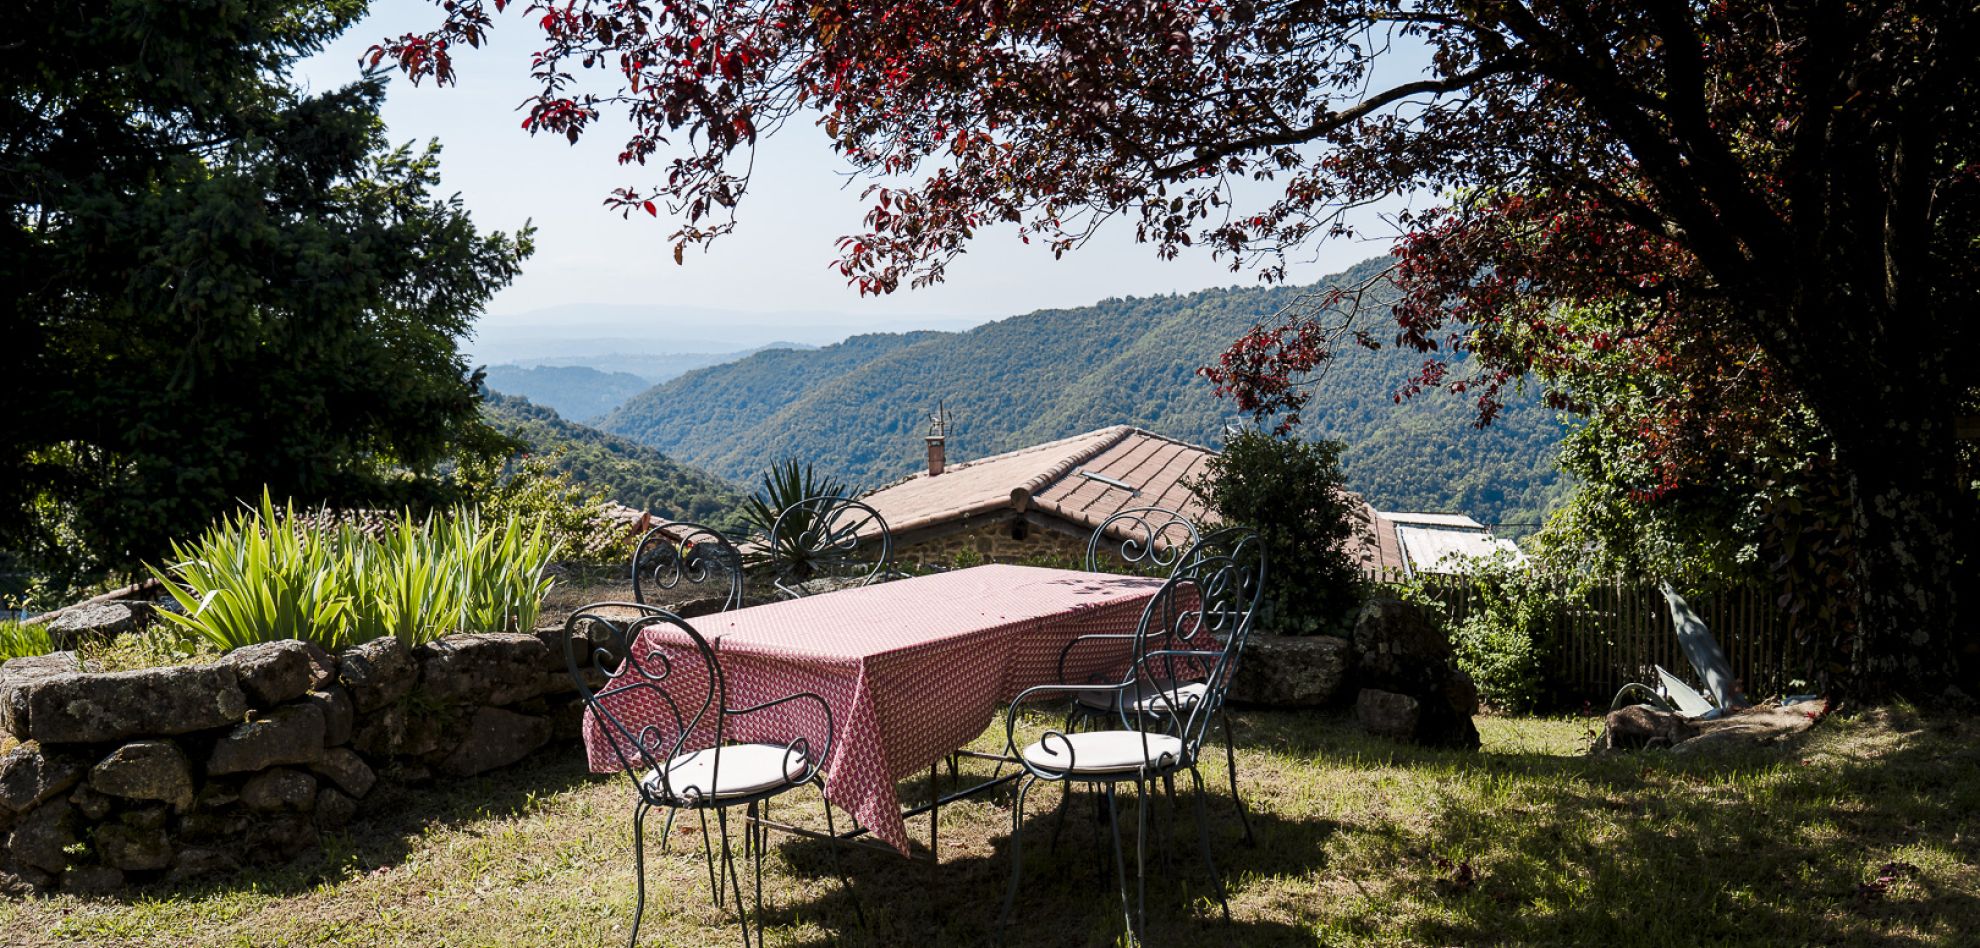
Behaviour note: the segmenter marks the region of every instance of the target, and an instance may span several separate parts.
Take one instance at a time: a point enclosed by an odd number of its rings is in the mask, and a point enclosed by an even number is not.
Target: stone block
[[[355,721],[355,707],[348,693],[343,687],[332,682],[319,689],[306,692],[304,700],[318,707],[323,713],[326,728],[325,737],[326,746],[339,746],[347,743],[352,739]]]
[[[29,736],[46,744],[75,743],[107,743],[130,738],[180,734],[221,727],[240,721],[248,708],[232,664],[220,664],[166,667],[111,673],[62,674],[20,682],[14,701],[24,705]]]
[[[544,686],[543,670],[550,660],[545,644],[534,635],[521,633],[455,634],[421,646],[415,653],[420,662],[420,690],[427,699],[444,704],[468,703],[495,706],[512,704],[542,695]]]
[[[24,741],[29,739],[27,700],[31,684],[40,679],[80,672],[82,667],[77,655],[71,651],[57,651],[45,655],[20,658],[0,663],[0,726],[17,740]]]
[[[121,889],[124,883],[123,872],[113,867],[104,865],[83,865],[72,867],[61,874],[61,885],[62,891],[85,895],[104,895],[113,893]]]
[[[168,868],[172,863],[174,853],[170,841],[163,829],[142,829],[117,823],[99,825],[94,834],[94,844],[99,857],[104,864],[125,871],[148,871]]]
[[[1453,653],[1448,635],[1431,611],[1417,604],[1391,599],[1370,599],[1357,617],[1353,638],[1359,681],[1366,686],[1418,694],[1440,679]]]
[[[367,716],[357,727],[351,745],[354,749],[373,758],[396,757],[422,757],[441,753],[455,747],[463,737],[459,727],[459,713],[417,711],[405,705],[396,705]]]
[[[467,726],[465,738],[455,750],[440,762],[439,771],[450,776],[468,776],[518,762],[550,740],[551,723],[543,718],[485,707],[477,710]]]
[[[211,774],[226,774],[259,771],[272,766],[288,764],[307,764],[320,759],[324,750],[326,728],[322,711],[312,704],[302,703],[282,706],[236,726],[215,744],[206,769]]]
[[[349,796],[336,789],[327,787],[318,792],[315,807],[315,820],[318,827],[327,830],[337,830],[347,826],[357,813],[357,802]]]
[[[307,644],[296,640],[283,640],[252,644],[238,649],[226,655],[226,661],[234,666],[241,688],[254,708],[268,708],[299,697],[310,688],[312,681],[312,657]]]
[[[255,775],[241,787],[241,800],[249,809],[260,813],[289,812],[306,812],[313,808],[317,790],[317,782],[313,776],[300,770],[284,767],[271,769]]]
[[[65,800],[53,800],[23,814],[16,823],[7,840],[7,851],[16,862],[51,873],[61,873],[71,861],[67,849],[78,842],[75,831],[77,819],[74,807]]]
[[[1249,638],[1233,679],[1227,699],[1235,703],[1276,708],[1313,708],[1328,705],[1343,695],[1343,685],[1353,664],[1353,644],[1346,639],[1332,636],[1282,636],[1254,635]]]
[[[1418,700],[1407,695],[1373,689],[1363,689],[1358,693],[1355,711],[1357,720],[1367,733],[1399,740],[1415,740],[1421,706]]]
[[[147,740],[125,744],[98,762],[90,772],[90,786],[98,792],[127,799],[161,801],[183,811],[193,803],[195,788],[191,762],[177,745],[169,741]]]
[[[177,853],[167,878],[175,883],[234,871],[239,868],[239,861],[234,855],[223,849],[208,847],[183,847]]]
[[[348,692],[358,713],[367,713],[394,703],[411,693],[418,680],[419,666],[411,651],[395,638],[385,637],[355,646],[342,653],[338,660],[338,679]]]
[[[75,787],[89,771],[90,759],[81,753],[60,747],[50,747],[31,741],[17,746],[0,757],[0,806],[18,812],[24,812]]]
[[[113,600],[76,606],[63,612],[47,622],[46,627],[51,639],[60,646],[67,647],[84,642],[102,642],[119,635],[140,630],[152,617],[152,606],[149,602]]]
[[[369,765],[356,753],[347,748],[333,748],[325,752],[321,760],[311,764],[311,770],[317,774],[328,779],[350,796],[356,798],[363,798],[376,783],[376,775]]]

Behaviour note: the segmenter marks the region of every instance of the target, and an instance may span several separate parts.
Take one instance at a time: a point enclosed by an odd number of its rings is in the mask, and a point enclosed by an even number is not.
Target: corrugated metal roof
[[[1514,543],[1482,531],[1413,526],[1400,522],[1394,527],[1398,543],[1410,569],[1418,573],[1454,573],[1463,571],[1470,560],[1491,556],[1502,551],[1508,552],[1517,563],[1525,563],[1525,557]]]
[[[1484,532],[1485,526],[1466,515],[1450,513],[1384,512],[1379,512],[1379,515],[1399,525],[1411,525],[1466,529]]]

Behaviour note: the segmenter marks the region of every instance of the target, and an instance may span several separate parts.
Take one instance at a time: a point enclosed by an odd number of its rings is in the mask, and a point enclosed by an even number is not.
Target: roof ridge
[[[1087,461],[1124,440],[1139,429],[1124,424],[1096,430],[1076,437],[1083,437],[1106,433],[1106,437],[1097,439],[1093,445],[1072,455],[1023,483],[1011,492],[1011,508],[1023,512],[1029,505],[1031,496],[1040,489],[1061,479],[1075,467]]]

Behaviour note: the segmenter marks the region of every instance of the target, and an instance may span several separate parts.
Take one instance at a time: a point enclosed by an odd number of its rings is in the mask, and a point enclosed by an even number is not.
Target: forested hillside
[[[920,438],[928,413],[943,400],[953,415],[949,452],[952,463],[1122,422],[1214,447],[1235,410],[1194,373],[1249,327],[1294,300],[1305,288],[1258,288],[1111,300],[1080,309],[1039,311],[956,333],[865,336],[817,351],[767,353],[688,374],[644,392],[607,417],[601,426],[732,479],[751,479],[773,458],[790,454],[869,487],[917,470],[925,455]],[[1423,357],[1411,351],[1348,349],[1332,368],[1306,416],[1305,436],[1341,438],[1349,482],[1380,508],[1456,511],[1493,523],[1533,523],[1564,490],[1552,454],[1562,429],[1535,397],[1518,397],[1489,429],[1474,429],[1469,402],[1437,392],[1396,403],[1392,396]],[[1353,280],[1380,265],[1371,260],[1340,278]]]
[[[602,417],[631,397],[648,388],[652,383],[638,375],[622,372],[608,372],[584,366],[525,366],[505,364],[490,366],[486,369],[485,381],[488,388],[503,394],[522,397],[537,405],[552,409],[565,419],[588,422]]]
[[[526,443],[533,453],[558,456],[553,468],[569,475],[574,481],[596,488],[612,500],[674,519],[693,520],[728,530],[742,530],[740,491],[722,479],[677,462],[650,447],[560,418],[556,412],[521,398],[489,392],[482,409],[491,426]]]

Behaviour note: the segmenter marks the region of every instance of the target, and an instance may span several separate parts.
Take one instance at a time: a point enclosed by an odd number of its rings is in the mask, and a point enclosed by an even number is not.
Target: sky
[[[821,130],[797,121],[759,144],[754,182],[741,207],[737,231],[674,264],[667,217],[626,220],[601,202],[614,187],[650,183],[657,167],[620,166],[615,158],[624,140],[609,123],[597,126],[576,144],[523,131],[518,107],[534,90],[527,64],[540,36],[518,13],[520,3],[497,17],[490,44],[456,53],[458,84],[442,88],[393,76],[383,114],[393,143],[441,141],[442,194],[459,192],[479,228],[506,230],[534,221],[537,247],[517,280],[493,299],[477,334],[507,359],[552,330],[660,351],[701,351],[681,344],[654,349],[653,333],[695,342],[758,344],[778,339],[821,344],[857,331],[951,329],[1043,308],[1083,306],[1114,296],[1144,296],[1257,283],[1253,271],[1234,272],[1202,251],[1164,262],[1132,239],[1132,221],[1115,219],[1093,242],[1057,261],[1043,247],[1021,245],[1010,225],[983,231],[938,286],[862,299],[833,268],[837,238],[858,228],[864,208]],[[431,29],[442,13],[422,0],[379,0],[370,14],[324,51],[298,65],[294,79],[305,88],[323,92],[358,78],[360,56],[381,37]],[[1312,281],[1387,250],[1387,241],[1328,241],[1289,269],[1294,282]],[[1372,232],[1388,232],[1371,214],[1360,222]]]

